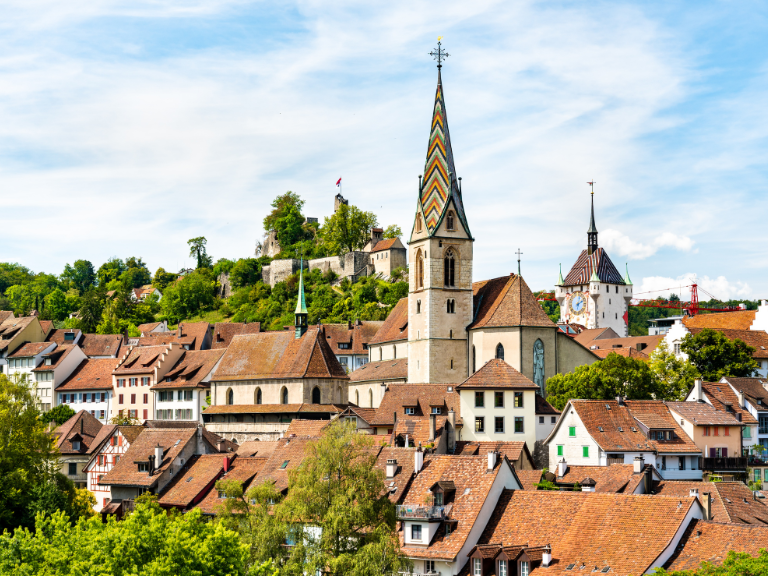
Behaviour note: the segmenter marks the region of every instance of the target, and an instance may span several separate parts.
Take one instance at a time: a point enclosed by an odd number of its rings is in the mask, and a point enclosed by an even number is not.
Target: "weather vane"
[[[591,186],[591,194],[594,195],[594,187],[595,181],[587,182],[587,184]]]
[[[439,70],[442,66],[442,61],[446,59],[450,55],[446,51],[442,49],[441,44],[442,36],[438,36],[438,46],[429,53],[438,63],[437,66]]]

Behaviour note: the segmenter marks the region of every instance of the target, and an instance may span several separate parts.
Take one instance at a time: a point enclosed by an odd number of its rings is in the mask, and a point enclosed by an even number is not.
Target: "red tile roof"
[[[523,490],[539,490],[535,485],[541,482],[542,474],[542,470],[526,470],[516,470],[516,474],[523,487]]]
[[[559,415],[562,413],[559,411],[538,394],[536,394],[535,399],[536,403],[535,414],[538,415]]]
[[[378,241],[371,251],[373,253],[391,249],[397,242],[399,238],[388,238],[390,239],[385,239]]]
[[[77,329],[54,329],[49,332],[45,340],[49,342],[54,342],[58,345],[70,343],[74,343],[82,334],[81,330]],[[70,339],[67,339],[67,334],[71,335]]]
[[[62,455],[78,454],[85,454],[97,437],[103,425],[93,416],[85,410],[81,410],[54,431],[57,447]],[[81,450],[75,450],[72,443],[75,439],[81,443]]]
[[[278,445],[278,441],[246,441],[239,445],[237,451],[238,457],[251,457],[255,456],[268,458],[272,454]]]
[[[378,454],[375,466],[376,469],[380,470],[386,474],[386,465],[388,460],[396,460],[396,466],[395,474],[393,477],[384,479],[384,483],[387,488],[387,493],[388,497],[394,504],[400,504],[407,493],[414,477],[414,455],[415,449],[408,448],[386,447],[382,447]]]
[[[349,374],[350,382],[386,381],[393,380],[407,380],[408,368],[408,362],[407,358],[401,358],[399,359],[373,362],[369,362]]]
[[[206,337],[209,333],[211,329],[211,325],[207,322],[198,322],[194,323],[184,322],[180,322],[176,331],[177,341],[184,346],[188,345],[190,350],[202,350],[205,343]]]
[[[368,345],[373,339],[384,323],[383,321],[358,321],[345,324],[324,324],[323,329],[327,342],[334,354],[339,355],[353,354],[354,355],[368,355]],[[348,344],[349,348],[340,348],[339,344]]]
[[[330,424],[330,420],[315,420],[293,419],[285,433],[285,437],[289,437],[293,436],[300,437],[305,437],[318,438],[322,435],[322,431]]]
[[[632,493],[643,479],[643,472],[635,474],[633,464],[614,464],[609,466],[567,466],[565,475],[557,477],[556,482],[569,484],[582,483],[586,478],[590,478],[596,482],[595,493]]]
[[[739,311],[708,313],[703,313],[692,316],[687,316],[683,318],[683,324],[688,328],[701,328],[724,329],[749,330],[755,318],[756,314],[756,310]]]
[[[237,480],[243,483],[244,487],[247,488],[252,480],[263,466],[267,459],[258,457],[252,458],[247,458],[238,456],[231,464],[229,472],[220,477],[220,480]],[[224,499],[218,497],[218,491],[213,487],[203,499],[193,507],[198,508],[205,514],[210,515],[216,514],[224,502]]]
[[[193,456],[165,489],[163,494],[158,501],[161,506],[170,507],[186,508],[200,501],[213,487],[215,482],[224,473],[224,461],[229,460],[230,456],[219,454]]]
[[[764,411],[768,409],[768,389],[765,388],[768,386],[768,379],[762,378],[747,378],[725,377],[726,382],[730,383],[735,390],[744,392],[746,400],[750,402],[755,409]],[[721,387],[726,386],[728,385],[724,383]]]
[[[672,497],[685,497],[690,496],[691,490],[697,490],[699,501],[703,503],[704,497],[704,493],[709,492],[710,496],[712,520],[719,522],[729,522],[730,520],[723,501],[716,489],[716,483],[696,481],[671,481],[666,480],[655,482],[653,488],[653,493],[658,495]]]
[[[756,558],[762,549],[768,549],[768,527],[755,525],[728,524],[699,520],[695,520],[689,524],[674,554],[663,567],[669,571],[698,570],[703,562],[707,562],[720,567],[730,551],[748,554]]]
[[[55,344],[50,342],[33,342],[31,343],[26,343],[18,348],[16,351],[8,356],[10,358],[31,357],[43,353],[46,349],[51,348],[55,349]]]
[[[242,334],[252,334],[261,332],[260,322],[255,322],[251,323],[216,323],[214,327],[214,332],[211,349],[227,348],[231,342],[232,338],[237,335]]]
[[[540,388],[525,376],[503,360],[494,358],[488,361],[478,370],[463,382],[457,385],[457,388],[464,389],[501,389],[505,388],[512,389],[538,389]]]
[[[718,425],[723,425],[740,426],[741,424],[734,414],[718,410],[708,403],[702,402],[668,402],[667,405],[672,411],[697,426]]]
[[[140,346],[131,348],[112,373],[116,375],[125,374],[131,374],[152,373],[163,355],[170,349],[169,346],[161,345],[163,346]]]
[[[33,372],[51,371],[59,367],[62,363],[74,349],[79,348],[75,345],[70,344],[68,345],[58,345],[55,349],[44,354],[43,357],[44,361],[40,365],[33,369]],[[51,363],[47,363],[49,359]]]
[[[153,389],[198,388],[210,388],[209,376],[225,353],[225,349],[212,349],[210,350],[194,350],[185,351],[174,367],[169,370],[160,382],[151,388]]]
[[[82,361],[72,373],[55,391],[86,390],[107,390],[113,388],[112,372],[117,364],[117,359],[109,358],[104,359],[87,359]]]
[[[537,299],[521,276],[511,275],[473,283],[474,320],[468,329],[474,329],[487,327],[535,326],[550,327],[556,326],[543,310]]]
[[[639,352],[635,348],[627,347],[622,348],[598,349],[590,350],[600,358],[603,359],[607,358],[611,354],[617,354],[620,356],[631,358],[649,363],[651,359],[649,355],[643,352]]]
[[[401,299],[390,312],[387,318],[379,329],[375,336],[371,340],[369,344],[380,344],[397,341],[408,340],[408,297]]]
[[[277,491],[283,491],[287,489],[289,484],[288,471],[298,468],[308,455],[308,445],[317,439],[302,437],[281,439],[274,451],[264,464],[254,482],[260,484],[266,482],[273,482]]]
[[[26,317],[15,318],[9,317],[0,324],[0,351],[4,351],[24,329],[28,327],[32,322],[38,321],[36,316],[28,316]]]
[[[81,338],[78,344],[86,355],[90,357],[97,356],[116,356],[122,344],[122,335],[116,335],[84,334]]]
[[[460,399],[457,391],[448,392],[449,385],[441,384],[406,384],[394,383],[389,385],[378,408],[375,415],[370,423],[379,426],[386,426],[394,424],[394,413],[397,413],[398,421],[407,418],[411,420],[428,420],[432,407],[442,407],[441,416],[445,417],[450,409],[454,409],[456,425],[460,425]],[[415,406],[415,414],[406,416],[404,410],[405,406]]]
[[[585,329],[575,336],[574,339],[575,340],[586,347],[590,347],[586,345],[595,340],[619,338],[619,335],[611,328],[597,328],[593,329]]]
[[[495,442],[491,441],[460,441],[456,443],[456,455],[471,456],[469,455],[487,456],[488,452],[498,452],[501,456],[505,456],[513,463],[516,470],[522,468],[522,461],[525,460],[529,466],[533,465],[530,453],[524,441],[508,442],[499,441]]]

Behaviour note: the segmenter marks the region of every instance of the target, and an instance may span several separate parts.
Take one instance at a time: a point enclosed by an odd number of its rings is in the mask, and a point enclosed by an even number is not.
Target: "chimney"
[[[451,408],[448,413],[448,422],[450,425],[450,429],[448,432],[448,450],[453,451],[455,447],[455,411]]]
[[[738,397],[739,407],[743,409],[745,406],[744,395],[743,390],[739,390],[738,395]]]
[[[149,465],[148,470],[148,475],[150,475],[151,476],[154,472],[155,467],[154,465],[154,461],[155,459],[153,455],[148,456]]]
[[[624,398],[621,396],[617,396],[616,399],[617,404],[620,406],[624,406]]]
[[[691,488],[689,494],[690,497],[694,497],[698,498],[699,492],[697,488]]]
[[[557,465],[557,473],[558,477],[562,477],[564,476],[566,472],[568,467],[566,462],[564,458],[561,458]]]
[[[162,466],[163,458],[163,448],[158,444],[154,449],[155,462],[158,469]]]
[[[634,464],[633,472],[636,473],[642,473],[644,469],[645,465],[644,459],[643,456],[638,456],[634,458],[633,466]]]
[[[408,448],[409,446],[409,436],[406,432],[405,439],[405,447]]]
[[[643,481],[645,494],[651,494],[652,488],[652,467],[649,467],[644,470],[644,474]]]
[[[386,466],[386,478],[389,479],[393,478],[396,474],[397,468],[397,459],[388,459]]]
[[[423,466],[423,453],[419,450],[414,451],[414,473],[417,474],[419,473]]]
[[[436,418],[435,414],[430,414],[429,425],[429,441],[431,442],[435,440],[436,430]]]
[[[695,382],[695,400],[703,403],[702,381],[701,379],[696,379]]]
[[[542,567],[548,567],[550,564],[552,560],[551,548],[549,544],[548,544],[544,550],[542,557],[541,563]]]
[[[227,473],[229,470],[229,466],[230,462],[229,461],[229,457],[225,456],[224,458],[223,467],[224,473]]]
[[[704,520],[711,520],[711,496],[709,492],[704,492],[703,494],[702,503],[704,511]]]
[[[489,451],[487,455],[488,461],[488,472],[492,472],[495,467],[496,463],[496,452],[494,451]]]

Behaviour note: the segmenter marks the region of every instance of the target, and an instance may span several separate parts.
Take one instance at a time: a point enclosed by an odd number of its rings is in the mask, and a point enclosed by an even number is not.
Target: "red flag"
[[[342,180],[340,177],[336,183],[336,186],[340,186],[340,184]]]

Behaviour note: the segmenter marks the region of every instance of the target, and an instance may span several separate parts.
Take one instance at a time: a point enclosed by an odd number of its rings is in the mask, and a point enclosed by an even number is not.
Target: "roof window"
[[[288,464],[289,464],[289,460],[285,460],[280,467],[280,469],[284,469],[287,468]]]
[[[618,430],[619,432],[623,432],[623,428],[620,426],[619,425]]]
[[[565,570],[573,570],[575,566],[575,564],[570,564],[566,566]]]

